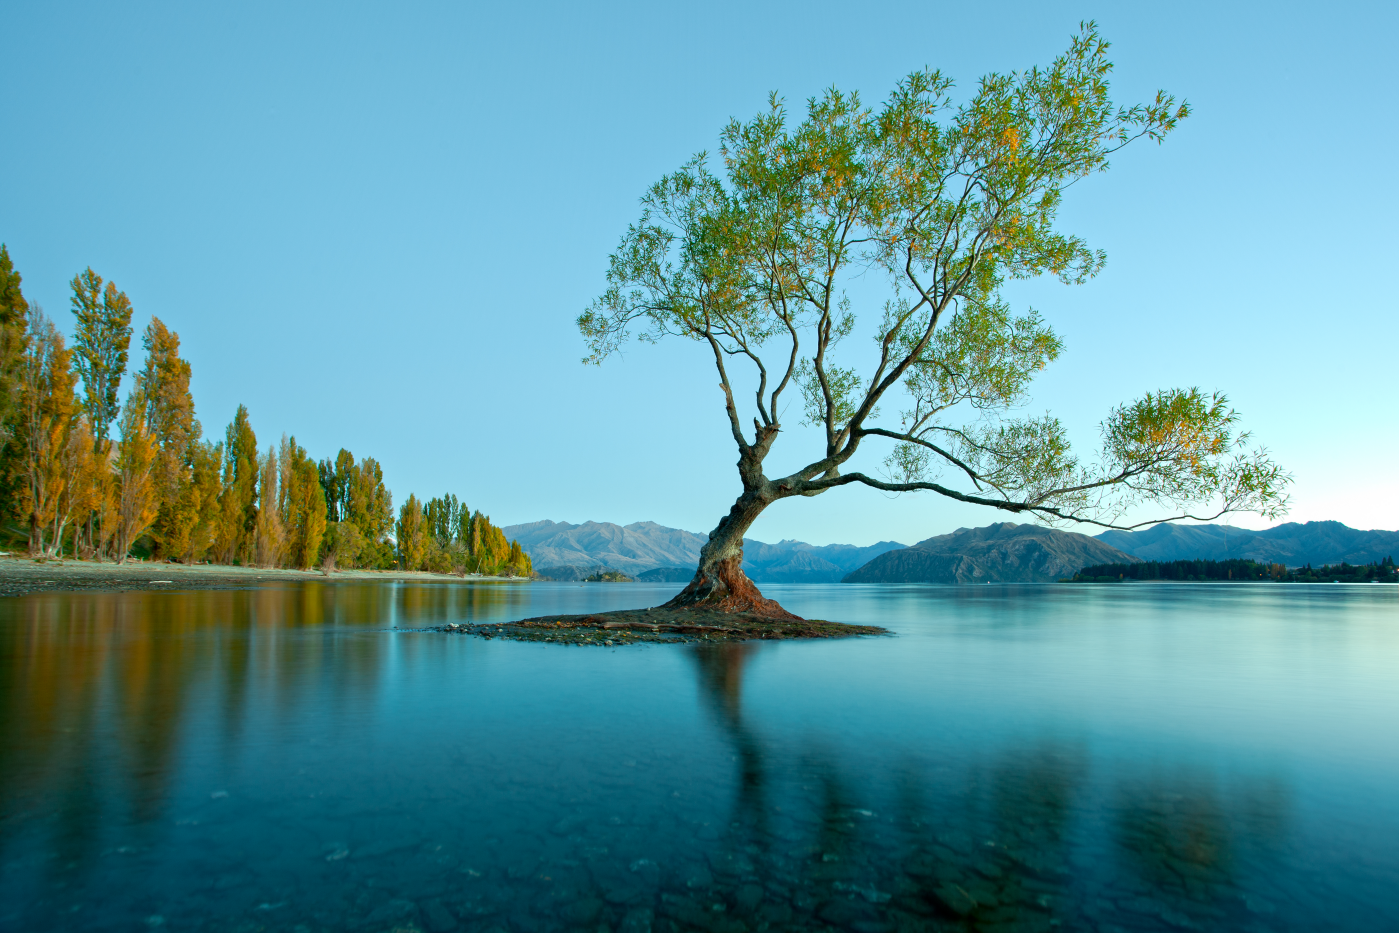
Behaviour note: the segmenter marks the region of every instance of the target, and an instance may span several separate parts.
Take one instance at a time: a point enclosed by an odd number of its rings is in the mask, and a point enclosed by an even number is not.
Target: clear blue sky
[[[206,435],[220,435],[241,401],[264,445],[287,431],[319,458],[344,447],[380,458],[396,498],[453,491],[503,524],[540,519],[638,521],[709,531],[739,490],[711,364],[690,345],[639,347],[600,369],[585,368],[573,319],[601,287],[606,261],[647,185],[714,140],[725,119],[755,114],[773,89],[795,104],[833,84],[878,103],[901,75],[930,64],[970,87],[981,73],[1049,62],[1083,18],[1095,18],[1114,47],[1116,96],[1135,103],[1161,87],[1188,99],[1196,112],[1164,146],[1135,145],[1069,194],[1063,224],[1109,252],[1106,272],[1083,288],[1031,282],[1013,296],[1040,309],[1067,340],[1067,353],[1039,380],[1033,412],[1048,408],[1068,420],[1086,453],[1109,406],[1155,388],[1196,385],[1227,391],[1256,433],[1296,475],[1294,520],[1337,519],[1359,528],[1399,528],[1399,404],[1396,396],[1395,4],[1067,3],[401,4],[82,4],[8,2],[4,14],[0,229],[30,296],[71,332],[67,280],[89,264],[133,298],[138,333],[152,313],[181,334]],[[893,498],[851,488],[770,508],[752,535],[829,542],[911,541],[1003,517],[924,495]],[[777,466],[811,458],[813,436],[793,429],[774,458]]]

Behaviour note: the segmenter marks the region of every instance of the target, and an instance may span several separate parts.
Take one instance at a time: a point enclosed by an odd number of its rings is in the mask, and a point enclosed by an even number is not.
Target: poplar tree
[[[396,559],[396,552],[386,541],[395,524],[391,495],[384,485],[381,467],[372,457],[364,457],[357,463],[352,453],[342,448],[333,462],[327,458],[319,462],[317,470],[326,501],[328,561],[330,565],[391,567]]]
[[[158,514],[152,530],[158,556],[179,559],[190,550],[190,537],[198,520],[202,502],[192,489],[192,448],[201,433],[194,411],[194,402],[190,391],[191,365],[179,356],[179,335],[171,331],[155,316],[142,334],[146,357],[143,367],[137,374],[133,401],[142,407],[146,426],[157,447],[154,481],[159,503]]]
[[[286,542],[284,553],[288,565],[300,569],[311,568],[318,558],[327,523],[327,503],[320,481],[317,465],[295,441],[294,437],[284,441],[279,452],[279,471],[281,486],[277,500]]]
[[[57,517],[66,480],[64,455],[77,406],[70,353],[61,334],[36,305],[29,317],[27,351],[21,358],[19,366],[19,407],[15,438],[19,451],[18,505],[21,518],[27,527],[29,552],[32,556],[50,555],[61,542],[55,540],[46,546],[45,535]]]
[[[84,406],[93,434],[94,452],[100,458],[108,458],[110,428],[119,415],[118,391],[127,366],[131,329],[132,305],[126,295],[108,281],[104,289],[102,278],[89,267],[71,280],[71,307],[76,319],[74,343],[75,366],[84,384]],[[87,537],[90,545],[93,538],[92,516],[88,516]],[[103,501],[100,511],[108,511],[109,502]],[[103,540],[111,540],[112,536],[104,531]]]
[[[100,506],[100,495],[108,487],[110,471],[109,464],[93,451],[92,433],[85,415],[79,411],[73,415],[69,432],[60,454],[62,486],[52,523],[50,539],[57,554],[62,557],[63,538],[70,521],[84,519]],[[78,545],[75,539],[75,553]]]
[[[508,563],[508,568],[514,575],[526,577],[532,576],[532,562],[517,540],[511,540],[510,545]]]
[[[299,465],[300,479],[300,500],[297,507],[299,515],[296,543],[296,557],[298,566],[308,569],[314,566],[320,556],[327,526],[325,498],[318,479],[315,463],[308,459]]]
[[[29,306],[21,290],[21,274],[15,270],[6,246],[0,243],[0,448],[7,441],[10,435],[19,392],[19,371],[28,340],[28,318]]]
[[[154,438],[147,429],[145,413],[138,399],[132,397],[120,419],[121,437],[116,446],[115,471],[115,526],[103,525],[103,534],[112,543],[112,553],[118,563],[124,563],[129,556],[130,549],[155,521],[160,503],[155,476],[158,448]]]
[[[393,551],[387,540],[394,527],[392,497],[383,480],[382,468],[374,458],[365,456],[361,459],[351,474],[351,487],[348,494],[349,504],[348,520],[355,524],[363,538],[362,563],[368,566],[392,567]]]
[[[257,441],[245,406],[239,405],[233,420],[226,429],[223,451],[224,460],[213,549],[217,560],[222,563],[250,563],[258,512],[257,500],[259,465]]]
[[[260,464],[257,506],[253,539],[253,559],[259,567],[277,567],[282,563],[285,535],[278,507],[280,465],[277,449],[270,445]],[[285,447],[286,441],[285,435],[281,441]]]
[[[184,552],[177,556],[182,562],[193,563],[202,559],[215,547],[221,519],[221,473],[224,457],[224,444],[201,439],[192,444],[190,450],[190,480],[186,493],[189,499],[189,509],[197,518],[187,538]]]
[[[415,495],[411,494],[401,508],[396,530],[400,568],[411,571],[422,569],[426,552],[426,520],[421,506]]]
[[[73,312],[77,321],[74,342],[76,368],[84,384],[84,406],[91,421],[95,442],[99,445],[106,441],[120,411],[118,392],[128,361],[133,308],[129,298],[109,281],[103,289],[103,279],[89,267],[71,281]]]

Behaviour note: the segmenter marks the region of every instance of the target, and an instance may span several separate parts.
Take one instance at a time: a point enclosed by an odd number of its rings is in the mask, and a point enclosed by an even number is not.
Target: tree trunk
[[[29,521],[28,549],[30,557],[38,558],[43,556],[43,538],[42,533],[43,527],[39,519],[37,509],[30,509]]]
[[[775,619],[801,621],[799,617],[782,608],[776,601],[765,598],[742,570],[743,536],[770,501],[756,492],[750,491],[740,496],[728,514],[710,535],[707,543],[702,549],[696,574],[686,588],[663,607],[669,609],[707,609],[724,612],[747,613]]]

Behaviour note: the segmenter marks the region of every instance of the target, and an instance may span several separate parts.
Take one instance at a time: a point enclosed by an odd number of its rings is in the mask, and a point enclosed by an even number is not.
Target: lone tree
[[[1262,448],[1252,450],[1225,395],[1170,388],[1114,408],[1101,424],[1102,450],[1091,464],[1075,457],[1058,418],[1016,416],[1034,375],[1060,354],[1063,342],[1035,311],[1016,314],[1001,295],[1003,282],[1048,274],[1078,285],[1101,270],[1106,256],[1055,225],[1065,188],[1108,165],[1109,155],[1137,139],[1161,140],[1188,114],[1188,106],[1161,91],[1152,103],[1120,108],[1110,100],[1108,44],[1088,22],[1049,68],[985,76],[968,102],[954,105],[951,81],[936,70],[912,73],[876,109],[837,89],[809,102],[805,118],[793,127],[779,97],[750,122],[730,121],[721,134],[722,173],[702,153],[651,187],[642,199],[643,211],[610,259],[606,289],[576,322],[591,351],[585,362],[599,364],[631,338],[689,337],[713,356],[737,453],[742,493],[708,538],[693,580],[666,608],[706,608],[794,619],[748,581],[741,568],[743,535],[764,509],[776,501],[856,483],[892,492],[925,491],[1046,521],[1075,521],[1115,527],[1130,506],[1149,502],[1195,519],[1251,510],[1272,517],[1285,512],[1289,477]],[[804,423],[824,429],[824,450],[793,474],[769,479],[763,465],[779,436],[783,394],[789,391],[803,402]],[[836,354],[864,307],[843,290],[852,274],[884,282],[873,351],[862,370]],[[883,478],[842,470],[869,438],[889,444]],[[735,374],[756,382],[750,435],[735,391]],[[878,419],[885,398],[900,406],[898,425]]]

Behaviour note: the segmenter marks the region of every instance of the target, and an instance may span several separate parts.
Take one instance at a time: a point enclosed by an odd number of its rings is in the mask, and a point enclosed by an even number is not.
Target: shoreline
[[[359,581],[529,583],[529,578],[444,574],[420,571],[350,569],[333,571],[329,576],[320,571],[277,569],[211,564],[188,565],[171,563],[131,561],[123,564],[65,559],[36,559],[25,556],[0,555],[0,598],[22,596],[40,592],[115,592],[132,591],[242,589],[255,588],[269,583],[302,581],[330,583]]]

